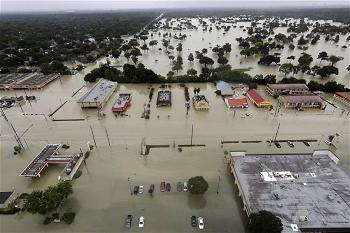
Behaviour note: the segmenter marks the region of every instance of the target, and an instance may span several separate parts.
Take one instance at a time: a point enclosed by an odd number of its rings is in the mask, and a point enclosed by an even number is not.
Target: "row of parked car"
[[[164,181],[163,180],[160,184],[160,192],[166,192],[164,191],[170,192],[171,190],[171,184]],[[177,185],[177,191],[180,192],[187,192],[188,190],[188,183],[186,182],[178,182]],[[144,186],[142,185],[135,185],[134,188],[133,192],[135,195],[140,194],[142,194],[144,191]],[[153,193],[155,189],[155,185],[153,184],[151,184],[148,190],[148,191],[151,195]]]
[[[194,227],[198,227],[200,229],[204,229],[204,218],[202,217],[191,216],[191,226]],[[125,220],[125,224],[124,224],[126,228],[130,229],[132,225],[133,216],[128,214]],[[139,228],[143,228],[145,224],[145,218],[142,216],[140,216],[138,226]]]
[[[124,224],[126,228],[131,228],[133,217],[132,215],[127,215],[127,216],[125,220],[125,224]],[[145,218],[142,216],[140,216],[139,221],[139,225],[138,223],[139,228],[143,228],[145,223]]]

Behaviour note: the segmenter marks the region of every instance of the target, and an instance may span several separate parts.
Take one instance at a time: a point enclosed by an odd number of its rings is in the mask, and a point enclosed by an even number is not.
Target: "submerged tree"
[[[249,230],[253,233],[281,233],[283,229],[283,225],[280,218],[276,217],[273,213],[263,210],[262,210],[257,213],[254,213],[250,214],[249,218],[249,222],[248,226]]]
[[[204,194],[208,189],[208,184],[206,180],[201,176],[197,176],[189,179],[188,182],[189,190],[191,194]]]

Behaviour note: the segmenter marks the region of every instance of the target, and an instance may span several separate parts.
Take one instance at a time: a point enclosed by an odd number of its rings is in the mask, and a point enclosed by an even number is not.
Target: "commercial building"
[[[94,86],[77,101],[77,103],[79,103],[82,108],[102,108],[107,102],[110,97],[116,89],[117,87],[117,82],[113,82],[105,79],[100,79]]]
[[[324,101],[318,96],[316,95],[287,95],[283,96],[280,96],[279,99],[281,101],[285,108],[322,108],[323,106]]]
[[[157,97],[157,101],[156,105],[159,106],[171,106],[172,102],[171,96],[172,98],[171,91],[165,90],[167,91],[159,91]]]
[[[334,95],[334,99],[335,99],[340,102],[341,102],[346,105],[349,106],[350,106],[350,92],[336,92]]]
[[[252,101],[255,106],[260,108],[263,107],[268,107],[272,106],[272,103],[268,101],[267,101],[260,95],[256,89],[250,89],[247,93],[247,97]]]
[[[227,106],[229,109],[234,108],[248,108],[248,103],[246,98],[225,98],[225,102]]]
[[[193,105],[195,110],[205,111],[209,110],[209,103],[205,96],[203,95],[197,95],[192,98]]]
[[[224,81],[218,81],[216,85],[217,90],[220,91],[221,95],[224,96],[228,96],[233,95],[233,90],[230,84]]]
[[[60,180],[71,180],[73,176],[81,164],[85,156],[79,153],[72,156],[64,155],[59,155],[59,151],[62,146],[61,144],[47,144],[40,152],[27,166],[21,173],[19,176],[36,178],[40,177],[43,170],[51,164],[65,164],[65,167],[61,173],[59,177]]]
[[[266,89],[266,90],[271,96],[286,95],[305,95],[309,93],[309,91],[308,87],[304,84],[300,84],[296,83],[297,84],[267,84]]]
[[[350,232],[350,178],[348,174],[340,168],[337,164],[339,160],[337,156],[328,150],[320,150],[312,153],[296,154],[247,154],[243,151],[231,152],[230,168],[234,176],[234,181],[238,188],[240,197],[244,206],[244,210],[248,216],[253,213],[263,210],[271,212],[282,220],[283,228],[283,233],[310,232],[324,233],[333,232]]]
[[[0,74],[0,89],[37,89],[42,88],[46,85],[60,76],[58,73],[48,74],[50,75],[45,75],[41,73],[22,73],[24,74],[17,73],[13,73],[11,74]]]

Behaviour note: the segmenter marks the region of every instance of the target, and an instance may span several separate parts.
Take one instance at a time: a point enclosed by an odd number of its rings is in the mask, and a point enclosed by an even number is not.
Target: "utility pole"
[[[217,188],[217,193],[216,191],[217,195],[219,194],[219,190],[220,180],[221,178],[219,174],[219,176]]]
[[[96,148],[97,146],[96,142],[93,131],[91,124],[90,127],[92,135],[94,142]]]
[[[274,139],[275,142],[279,131],[280,126],[280,122],[278,125],[278,126]]]
[[[108,140],[109,146],[111,146],[109,137],[106,127],[105,128],[106,135]]]
[[[193,125],[192,123],[191,136],[191,147],[193,144]]]
[[[10,124],[15,134],[15,138],[18,143],[20,147],[24,148],[24,147],[15,129],[12,124],[11,122]]]

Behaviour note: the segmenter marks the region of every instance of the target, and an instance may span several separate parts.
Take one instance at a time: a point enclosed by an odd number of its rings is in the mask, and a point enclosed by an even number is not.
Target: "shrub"
[[[80,170],[79,170],[73,175],[73,179],[77,179],[82,175],[82,171]]]
[[[50,224],[53,220],[53,217],[49,216],[47,216],[44,221],[43,224],[46,225]]]
[[[76,213],[72,212],[67,212],[65,213],[64,213],[61,219],[62,220],[67,224],[69,224],[73,223],[73,222],[75,218]]]

